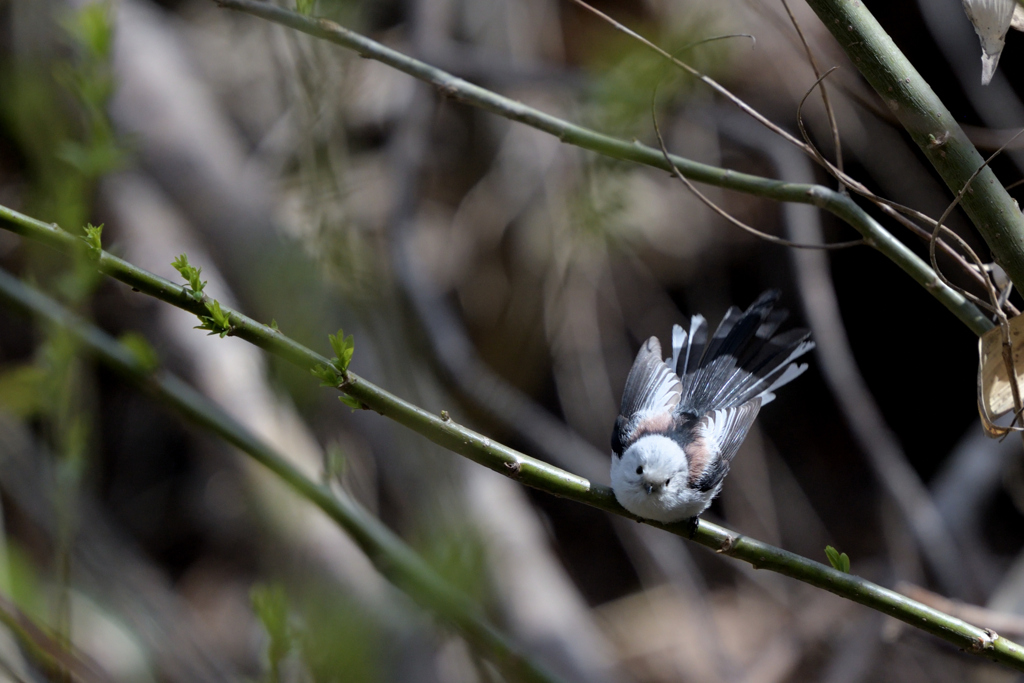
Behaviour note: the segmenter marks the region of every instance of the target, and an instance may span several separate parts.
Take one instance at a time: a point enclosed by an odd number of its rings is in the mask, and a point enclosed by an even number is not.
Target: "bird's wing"
[[[689,464],[689,483],[691,487],[707,491],[718,485],[728,472],[729,464],[744,440],[761,406],[761,399],[758,397],[741,405],[712,411],[701,417],[692,431],[692,439],[684,448]]]
[[[672,331],[672,356],[668,366],[677,374],[681,375],[678,363],[685,346],[687,352],[689,349],[687,342],[689,335],[679,324],[674,324]]]
[[[673,421],[672,413],[679,401],[681,393],[681,383],[679,378],[662,359],[660,342],[652,336],[641,348],[627,378],[621,404],[620,411],[612,436],[612,450],[618,455],[642,434],[665,431],[672,427]]]

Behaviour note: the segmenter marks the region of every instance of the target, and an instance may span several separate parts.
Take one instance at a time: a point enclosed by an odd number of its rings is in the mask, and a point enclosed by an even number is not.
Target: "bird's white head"
[[[642,517],[664,522],[678,521],[699,514],[706,505],[702,500],[699,504],[695,499],[697,492],[688,486],[689,467],[686,455],[682,448],[675,440],[660,434],[649,434],[640,438],[622,453],[621,457],[612,457],[611,479],[613,490],[619,503],[628,510]]]

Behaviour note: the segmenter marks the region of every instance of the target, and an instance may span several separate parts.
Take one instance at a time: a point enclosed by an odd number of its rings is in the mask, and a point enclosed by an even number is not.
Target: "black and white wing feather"
[[[761,398],[757,397],[741,405],[711,411],[699,419],[693,428],[691,441],[684,447],[689,465],[689,485],[707,492],[719,485],[729,471],[730,463],[747,435],[762,404]]]
[[[785,310],[774,308],[779,295],[774,289],[764,293],[744,312],[731,307],[697,360],[691,355],[684,364],[680,358],[683,389],[678,411],[700,416],[712,410],[743,405],[759,396],[762,406],[774,398],[773,391],[797,377],[808,366],[794,362],[814,347],[807,331],[798,329],[775,334],[788,315]],[[685,347],[692,352],[694,345],[692,335]]]
[[[673,425],[673,414],[681,396],[681,381],[661,357],[661,347],[657,338],[651,337],[641,348],[627,378],[620,409],[620,414],[616,421],[611,440],[613,453],[619,455],[644,433],[665,431]]]

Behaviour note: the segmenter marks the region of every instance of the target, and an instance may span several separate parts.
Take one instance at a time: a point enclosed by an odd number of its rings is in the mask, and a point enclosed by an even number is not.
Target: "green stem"
[[[627,142],[560,119],[471,83],[385,46],[326,19],[307,17],[258,0],[214,0],[221,6],[245,12],[331,42],[354,51],[363,57],[379,61],[436,87],[443,95],[548,133],[569,144],[621,160],[630,161],[665,170],[671,169],[660,150],[635,142]],[[788,183],[716,167],[671,155],[672,164],[688,179],[771,199],[813,205],[834,214],[857,230],[868,244],[884,254],[912,277],[978,335],[991,328],[992,324],[978,309],[961,295],[941,282],[927,264],[887,231],[848,196],[819,185]]]
[[[789,576],[894,617],[964,649],[1024,671],[1024,649],[1020,645],[865,580],[701,520],[692,541],[755,566]],[[611,489],[523,454],[452,421],[445,414],[436,415],[411,404],[349,371],[340,388],[373,410],[392,419],[440,445],[519,482],[545,492],[655,526],[687,538],[690,528],[685,524],[665,525],[637,518],[619,505]],[[158,375],[146,380],[152,390],[179,392],[189,399],[181,408],[186,414],[222,435],[250,454],[284,478],[300,494],[323,508],[347,530],[351,524],[356,541],[371,545],[383,536],[381,551],[369,553],[387,564],[386,548],[405,547],[378,522],[353,506],[335,499],[329,490],[308,480],[239,427],[228,417],[211,421],[209,411],[196,409],[202,397],[176,379],[168,385],[156,384]],[[184,288],[103,251],[97,262],[101,271],[138,290],[196,314],[206,314],[205,306],[191,297]],[[295,342],[279,332],[225,306],[224,310],[230,317],[233,334],[308,370],[329,363],[327,358]],[[81,248],[81,242],[64,232],[6,209],[0,212],[0,222],[18,221],[20,234],[48,243],[63,252]],[[139,372],[138,362],[124,351],[118,356],[126,373],[135,378]],[[25,302],[21,306],[46,311],[56,304]],[[81,328],[84,341],[97,338],[93,328]],[[395,556],[402,559],[412,554],[406,549]]]
[[[227,441],[269,469],[302,497],[316,505],[349,534],[381,572],[425,607],[457,627],[466,638],[505,672],[510,680],[555,683],[558,679],[525,656],[486,620],[479,606],[436,574],[415,552],[378,520],[343,493],[306,477],[283,456],[258,438],[225,411],[173,374],[163,371],[153,372],[127,348],[98,328],[75,315],[47,296],[23,283],[5,271],[0,270],[0,299],[15,307],[68,330],[87,349],[104,363],[193,422]]]
[[[806,0],[831,32],[845,52],[908,132],[955,195],[959,193],[984,160],[939,98],[899,49],[862,2],[846,0]],[[991,169],[986,166],[973,181],[960,203],[988,245],[996,261],[1004,268],[1018,290],[1024,287],[1024,216]]]

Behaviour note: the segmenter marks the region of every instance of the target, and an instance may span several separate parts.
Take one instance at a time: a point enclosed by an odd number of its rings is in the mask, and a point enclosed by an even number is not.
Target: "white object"
[[[663,362],[659,340],[653,336],[642,346],[628,376],[612,437],[611,486],[620,505],[640,517],[668,523],[698,517],[720,490],[732,460],[746,436],[760,408],[775,397],[773,391],[799,376],[808,366],[792,362],[814,347],[804,329],[775,334],[786,317],[785,311],[773,308],[779,292],[767,291],[744,312],[732,307],[709,340],[706,319],[694,315],[688,334],[678,325],[673,328],[671,357]]]
[[[1005,36],[1011,25],[1017,4],[1016,0],[963,0],[963,6],[979,37],[982,49],[982,84],[987,85],[992,79],[1004,46]]]

